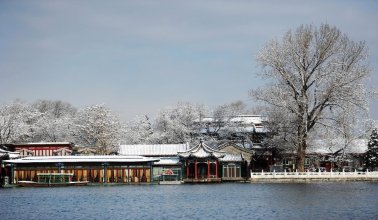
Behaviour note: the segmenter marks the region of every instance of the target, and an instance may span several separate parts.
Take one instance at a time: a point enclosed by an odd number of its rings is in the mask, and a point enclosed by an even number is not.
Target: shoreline
[[[365,171],[367,172],[347,172],[341,171],[343,172],[268,172],[264,173],[264,172],[259,173],[255,172],[251,172],[250,182],[255,183],[263,182],[272,183],[295,183],[328,182],[342,182],[361,181],[378,182],[378,172],[375,171],[371,172]]]
[[[284,183],[311,183],[328,182],[328,183],[332,182],[336,183],[349,182],[378,182],[378,178],[279,178],[281,179],[273,178],[265,178],[263,179],[252,179],[251,178],[250,183]]]
[[[163,184],[156,183],[122,184],[112,184],[90,183],[85,186],[78,186],[81,187],[90,187],[103,186],[107,187],[116,186],[134,186],[138,185],[142,186],[153,185],[160,185],[164,186],[169,185],[202,185],[225,184],[236,183],[249,184],[272,183],[280,184],[293,183],[335,183],[358,182],[378,182],[378,177],[373,177],[345,178],[301,178],[303,177],[297,178],[293,178],[287,177],[289,178],[251,178],[247,180],[243,181],[231,181],[215,183],[207,184],[209,183],[185,183],[181,182],[180,184],[174,183],[176,184],[171,184],[167,183]],[[0,188],[25,188],[21,186],[14,184],[9,184],[4,186],[0,186]],[[36,188],[31,186],[26,188]],[[72,187],[79,187],[77,186],[69,186]],[[47,185],[46,188],[50,188]],[[64,186],[65,188],[68,186]]]

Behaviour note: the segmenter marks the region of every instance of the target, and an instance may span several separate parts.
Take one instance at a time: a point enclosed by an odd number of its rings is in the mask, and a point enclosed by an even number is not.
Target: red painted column
[[[130,182],[130,168],[128,167],[127,181],[128,182]]]
[[[199,178],[197,176],[197,160],[195,160],[195,179]]]
[[[143,168],[143,172],[142,177],[143,181],[147,182],[147,178],[145,177],[147,177],[147,173],[145,168]],[[143,175],[144,175],[144,176],[143,177]]]
[[[189,178],[189,164],[187,159],[186,162],[186,177]]]
[[[207,172],[208,170],[207,174],[207,178],[210,179],[210,162],[211,161],[207,160],[207,165],[208,169]]]
[[[216,178],[218,178],[218,160],[216,160]]]
[[[122,181],[120,182],[125,183],[126,181],[126,173],[124,167],[122,170]]]
[[[99,181],[99,183],[102,183],[103,181],[102,176],[102,172],[101,174],[102,170],[100,168],[98,171]]]

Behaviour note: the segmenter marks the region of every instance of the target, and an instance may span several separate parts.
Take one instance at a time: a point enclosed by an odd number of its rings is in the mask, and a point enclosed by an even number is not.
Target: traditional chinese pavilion
[[[219,159],[225,157],[226,153],[225,152],[216,150],[211,148],[205,144],[201,141],[198,145],[186,151],[182,152],[178,152],[178,155],[183,162],[184,160],[184,167],[186,175],[186,178],[184,178],[184,182],[192,183],[203,182],[222,182],[219,173]]]

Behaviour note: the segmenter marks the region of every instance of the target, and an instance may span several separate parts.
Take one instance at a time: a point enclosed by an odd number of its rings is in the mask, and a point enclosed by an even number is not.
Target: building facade
[[[10,176],[9,184],[17,184],[18,181],[37,181],[37,174],[42,173],[68,173],[73,174],[72,181],[89,181],[89,183],[115,183],[119,184],[148,183],[152,182],[152,163],[160,160],[138,156],[116,156],[112,155],[108,156],[102,156],[56,156],[50,157],[46,156],[42,157],[28,157],[12,160],[6,160],[2,163],[10,169],[9,178]]]
[[[232,116],[212,117],[202,117],[194,122],[200,126],[200,131],[201,135],[206,135],[211,136],[217,138],[226,139],[230,141],[236,141],[242,144],[246,148],[251,148],[255,144],[261,143],[266,136],[268,132],[265,125],[267,121],[267,117],[260,115],[236,115]]]
[[[153,163],[153,177],[155,181],[164,181],[168,179],[178,181],[184,180],[187,182],[202,182],[237,181],[243,180],[249,177],[249,165],[253,151],[239,147],[233,144],[222,144],[215,149],[201,142],[193,147],[191,147],[187,144],[136,145],[121,145],[118,152],[121,155],[139,155],[160,160]]]
[[[41,156],[67,156],[72,155],[73,149],[73,143],[67,142],[46,142],[44,143],[28,143],[10,144],[8,145],[10,149],[15,152],[19,152],[20,153],[20,157]]]
[[[228,181],[245,180],[250,177],[250,172],[252,165],[253,161],[254,151],[251,149],[244,148],[236,144],[232,143],[225,143],[218,146],[217,149],[226,152],[226,156],[220,160],[222,167],[222,181]]]
[[[146,145],[142,144],[138,145],[120,145],[118,152],[119,155],[138,156],[142,156],[160,160],[153,163],[153,180],[157,182],[172,181],[181,181],[183,177],[182,168],[182,163],[176,152],[185,151],[190,148],[188,143],[184,144],[154,144]]]
[[[364,170],[364,164],[363,157],[367,150],[367,140],[363,139],[358,139],[347,142],[341,139],[335,139],[331,141],[317,140],[310,143],[306,152],[305,165],[305,169],[309,171],[343,171]],[[277,170],[295,171],[296,169],[295,165],[296,161],[295,159],[296,155],[295,151],[285,151],[281,153],[281,158],[276,158],[274,166],[271,166],[271,171]]]

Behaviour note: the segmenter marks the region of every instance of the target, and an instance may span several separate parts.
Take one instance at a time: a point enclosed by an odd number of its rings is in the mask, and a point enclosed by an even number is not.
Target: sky
[[[66,101],[79,108],[96,104],[104,104],[127,120],[146,114],[152,116],[166,106],[174,106],[179,102],[189,102],[213,107],[239,100],[243,101],[251,107],[256,105],[248,95],[249,90],[264,86],[264,81],[255,75],[262,69],[256,64],[256,55],[269,40],[281,38],[290,29],[294,30],[302,24],[318,25],[325,23],[336,26],[354,41],[366,41],[369,48],[372,74],[368,88],[377,85],[378,49],[378,1],[373,0],[357,1],[345,0],[293,1],[244,1],[240,0],[228,1],[197,0],[185,1],[174,0],[170,1],[153,0],[149,1],[116,1],[52,0],[16,1],[0,0],[0,104],[5,104],[16,99],[28,102],[44,99]],[[371,102],[370,114],[373,119],[378,119],[378,104],[376,100]]]

